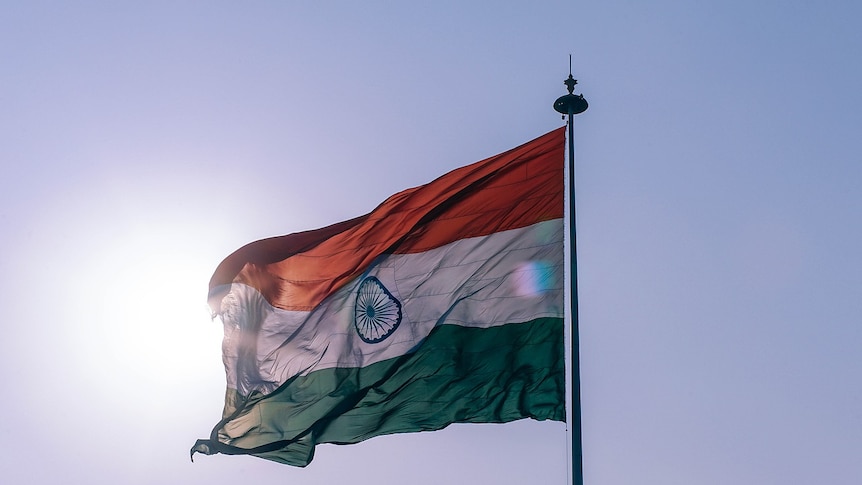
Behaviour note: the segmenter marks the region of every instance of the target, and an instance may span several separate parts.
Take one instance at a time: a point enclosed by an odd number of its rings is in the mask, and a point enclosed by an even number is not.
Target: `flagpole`
[[[573,115],[584,112],[588,108],[588,104],[582,95],[573,95],[574,87],[577,83],[571,73],[571,55],[570,58],[570,74],[564,82],[569,93],[557,99],[554,104],[554,109],[567,117],[568,131],[568,175],[570,271],[571,332],[571,381],[572,435],[571,439],[572,463],[572,485],[583,485],[583,464],[582,441],[580,388],[579,353],[577,263],[576,238],[575,172]]]

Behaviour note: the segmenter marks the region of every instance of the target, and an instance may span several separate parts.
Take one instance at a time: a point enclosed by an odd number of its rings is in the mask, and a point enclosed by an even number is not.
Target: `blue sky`
[[[291,468],[251,457],[212,456],[188,462],[188,448],[220,418],[224,387],[219,324],[210,322],[205,305],[208,278],[224,256],[251,240],[318,227],[366,213],[390,194],[520,144],[563,124],[550,105],[564,90],[569,55],[591,110],[576,118],[580,305],[585,478],[587,484],[858,484],[862,478],[862,255],[862,179],[858,135],[862,119],[860,6],[850,1],[796,2],[609,2],[255,2],[19,2],[0,5],[0,299],[5,315],[0,342],[0,373],[5,389],[0,407],[0,475],[5,483],[235,483],[240,480],[276,480],[294,483],[566,483],[565,425],[525,421],[503,425],[456,425],[440,432],[380,437],[352,446],[321,445],[308,469]]]

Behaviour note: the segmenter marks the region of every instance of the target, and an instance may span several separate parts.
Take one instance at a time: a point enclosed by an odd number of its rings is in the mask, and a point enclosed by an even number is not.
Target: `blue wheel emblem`
[[[355,327],[361,339],[368,343],[378,343],[390,336],[398,327],[402,319],[401,303],[390,293],[376,277],[371,276],[363,280],[358,289],[355,305],[354,320]]]

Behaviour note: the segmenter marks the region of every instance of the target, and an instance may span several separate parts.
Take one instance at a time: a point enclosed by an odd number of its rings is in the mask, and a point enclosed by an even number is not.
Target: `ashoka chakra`
[[[395,331],[402,319],[401,303],[390,293],[376,277],[371,276],[362,281],[357,291],[354,324],[361,339],[368,343],[378,343],[385,339]]]

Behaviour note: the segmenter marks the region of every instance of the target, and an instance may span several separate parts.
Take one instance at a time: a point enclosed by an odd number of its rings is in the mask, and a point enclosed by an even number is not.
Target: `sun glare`
[[[187,379],[200,378],[200,372],[219,372],[222,326],[211,320],[206,303],[207,283],[214,268],[213,257],[199,250],[193,250],[201,234],[189,230],[173,231],[169,227],[140,229],[129,233],[111,249],[100,253],[99,260],[92,265],[86,293],[99,295],[92,309],[85,338],[92,351],[82,353],[81,357],[97,368],[101,378],[116,382],[125,381],[130,377],[136,382],[158,382],[159,386],[180,385]]]

